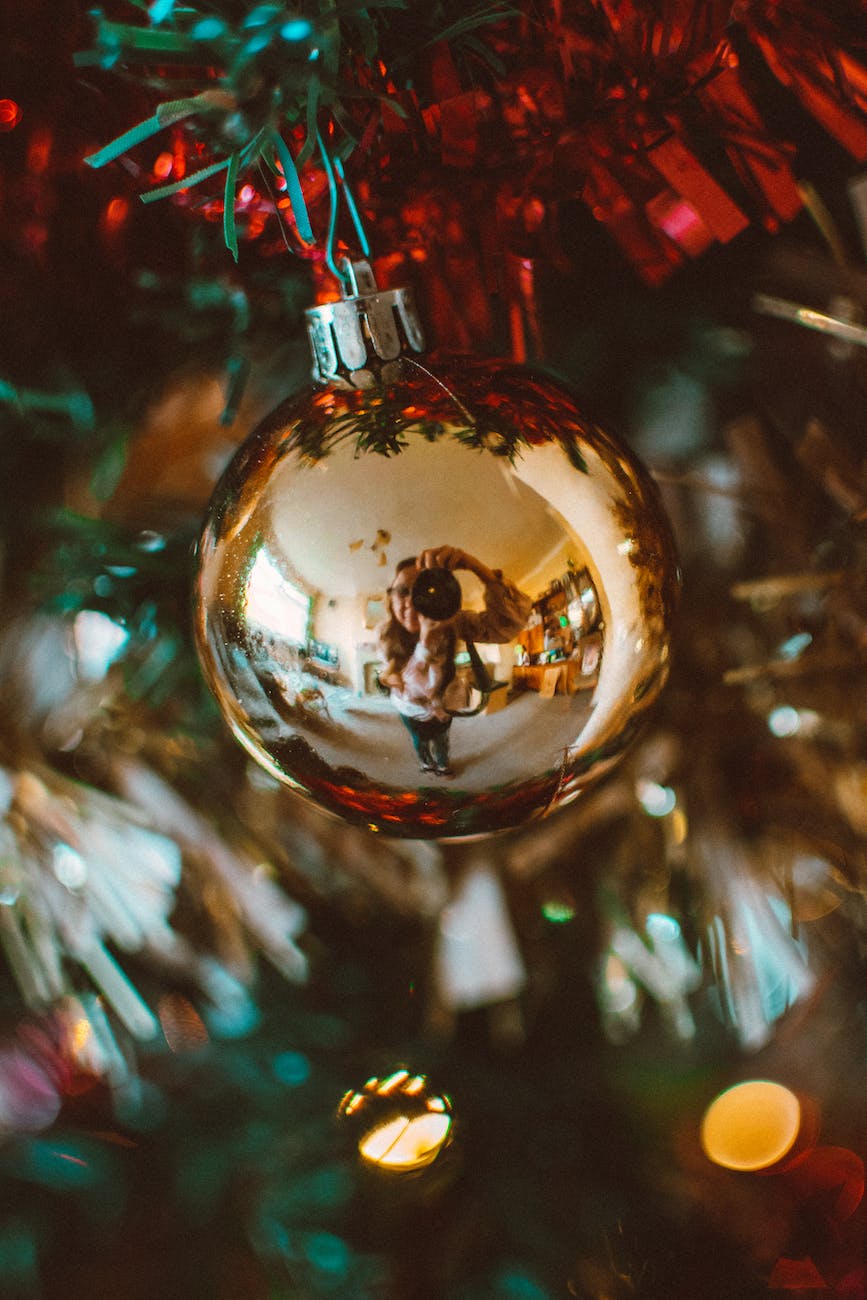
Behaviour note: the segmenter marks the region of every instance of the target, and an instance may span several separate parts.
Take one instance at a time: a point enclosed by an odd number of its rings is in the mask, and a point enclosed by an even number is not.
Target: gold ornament
[[[325,809],[377,831],[409,838],[460,838],[507,829],[567,803],[618,759],[666,680],[678,574],[669,529],[652,480],[630,452],[586,417],[564,385],[512,363],[471,358],[417,359],[421,344],[406,292],[377,293],[370,278],[359,294],[311,311],[311,333],[321,385],[287,401],[268,416],[241,449],[216,488],[201,541],[197,602],[197,639],[205,675],[236,738],[275,777]],[[415,578],[428,588],[426,598],[447,602],[423,607]]]
[[[338,1116],[352,1125],[356,1134],[359,1154],[366,1165],[388,1173],[401,1174],[416,1172],[432,1164],[452,1141],[452,1106],[447,1097],[433,1093],[425,1077],[400,1069],[385,1078],[370,1078],[361,1090],[347,1092],[338,1109]]]

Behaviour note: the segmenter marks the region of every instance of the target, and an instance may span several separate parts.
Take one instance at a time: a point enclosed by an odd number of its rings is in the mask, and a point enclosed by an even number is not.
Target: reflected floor
[[[558,765],[563,745],[578,738],[590,716],[593,691],[542,698],[535,692],[524,691],[511,696],[506,706],[493,713],[455,719],[451,731],[451,765],[456,776],[451,780],[421,774],[408,732],[386,696],[355,696],[349,689],[324,686],[323,693],[328,712],[320,711],[310,729],[299,729],[329,765],[356,767],[376,781],[408,789],[433,782],[475,792],[489,790],[545,771]]]

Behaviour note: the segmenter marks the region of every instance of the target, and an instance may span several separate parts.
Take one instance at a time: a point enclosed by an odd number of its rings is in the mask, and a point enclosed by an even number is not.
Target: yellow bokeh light
[[[451,1117],[442,1113],[428,1113],[414,1117],[400,1116],[382,1124],[366,1135],[359,1144],[359,1151],[364,1159],[380,1168],[403,1172],[422,1168],[432,1163],[445,1143],[451,1126]]]
[[[678,846],[684,843],[686,839],[688,831],[688,824],[686,815],[680,807],[676,807],[672,813],[670,819],[670,835],[672,844]]]
[[[71,1035],[71,1046],[74,1053],[79,1054],[84,1051],[91,1037],[92,1032],[92,1028],[88,1019],[84,1017],[80,1017],[72,1024]]]
[[[379,1082],[375,1090],[382,1096],[386,1096],[393,1092],[409,1078],[409,1073],[406,1069],[401,1069]],[[372,1086],[368,1083],[367,1087]]]
[[[339,1110],[341,1114],[347,1115],[352,1115],[364,1101],[363,1096],[359,1093],[350,1091],[344,1097],[341,1102]]]
[[[735,1085],[718,1096],[705,1112],[701,1128],[701,1144],[710,1161],[728,1169],[753,1172],[767,1169],[778,1163],[791,1149],[798,1136],[801,1120],[801,1108],[797,1096],[783,1085],[767,1080],[754,1080]]]

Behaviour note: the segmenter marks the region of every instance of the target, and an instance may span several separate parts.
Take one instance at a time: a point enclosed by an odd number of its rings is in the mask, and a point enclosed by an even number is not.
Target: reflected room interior
[[[550,504],[497,459],[475,455],[467,473],[468,452],[455,444],[418,442],[384,467],[381,459],[353,460],[345,501],[340,501],[341,466],[327,465],[328,531],[311,514],[311,482],[322,469],[297,473],[299,509],[294,511],[290,485],[282,487],[279,507],[257,521],[257,546],[243,545],[248,557],[240,594],[248,660],[273,713],[272,727],[301,734],[328,764],[344,763],[394,786],[418,784],[418,768],[380,675],[384,665],[377,631],[389,612],[389,587],[397,562],[430,546],[447,543],[461,548],[509,578],[532,603],[527,621],[507,643],[476,645],[490,681],[482,698],[466,644],[456,644],[455,667],[471,717],[459,717],[452,733],[452,762],[463,789],[484,790],[519,780],[527,771],[553,768],[579,736],[590,710],[601,666],[605,620],[590,547]],[[463,610],[484,609],[483,584],[471,572],[459,571]],[[431,493],[431,483],[448,483],[447,492]],[[482,490],[488,506],[480,516],[477,499]],[[257,715],[256,730],[267,738],[267,727]]]

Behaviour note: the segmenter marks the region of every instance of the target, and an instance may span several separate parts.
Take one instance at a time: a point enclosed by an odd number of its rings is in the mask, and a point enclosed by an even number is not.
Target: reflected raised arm
[[[496,573],[478,559],[462,549],[450,546],[440,546],[424,550],[418,557],[418,568],[423,569],[439,568],[454,571],[459,569],[473,572],[485,585],[497,580]]]

